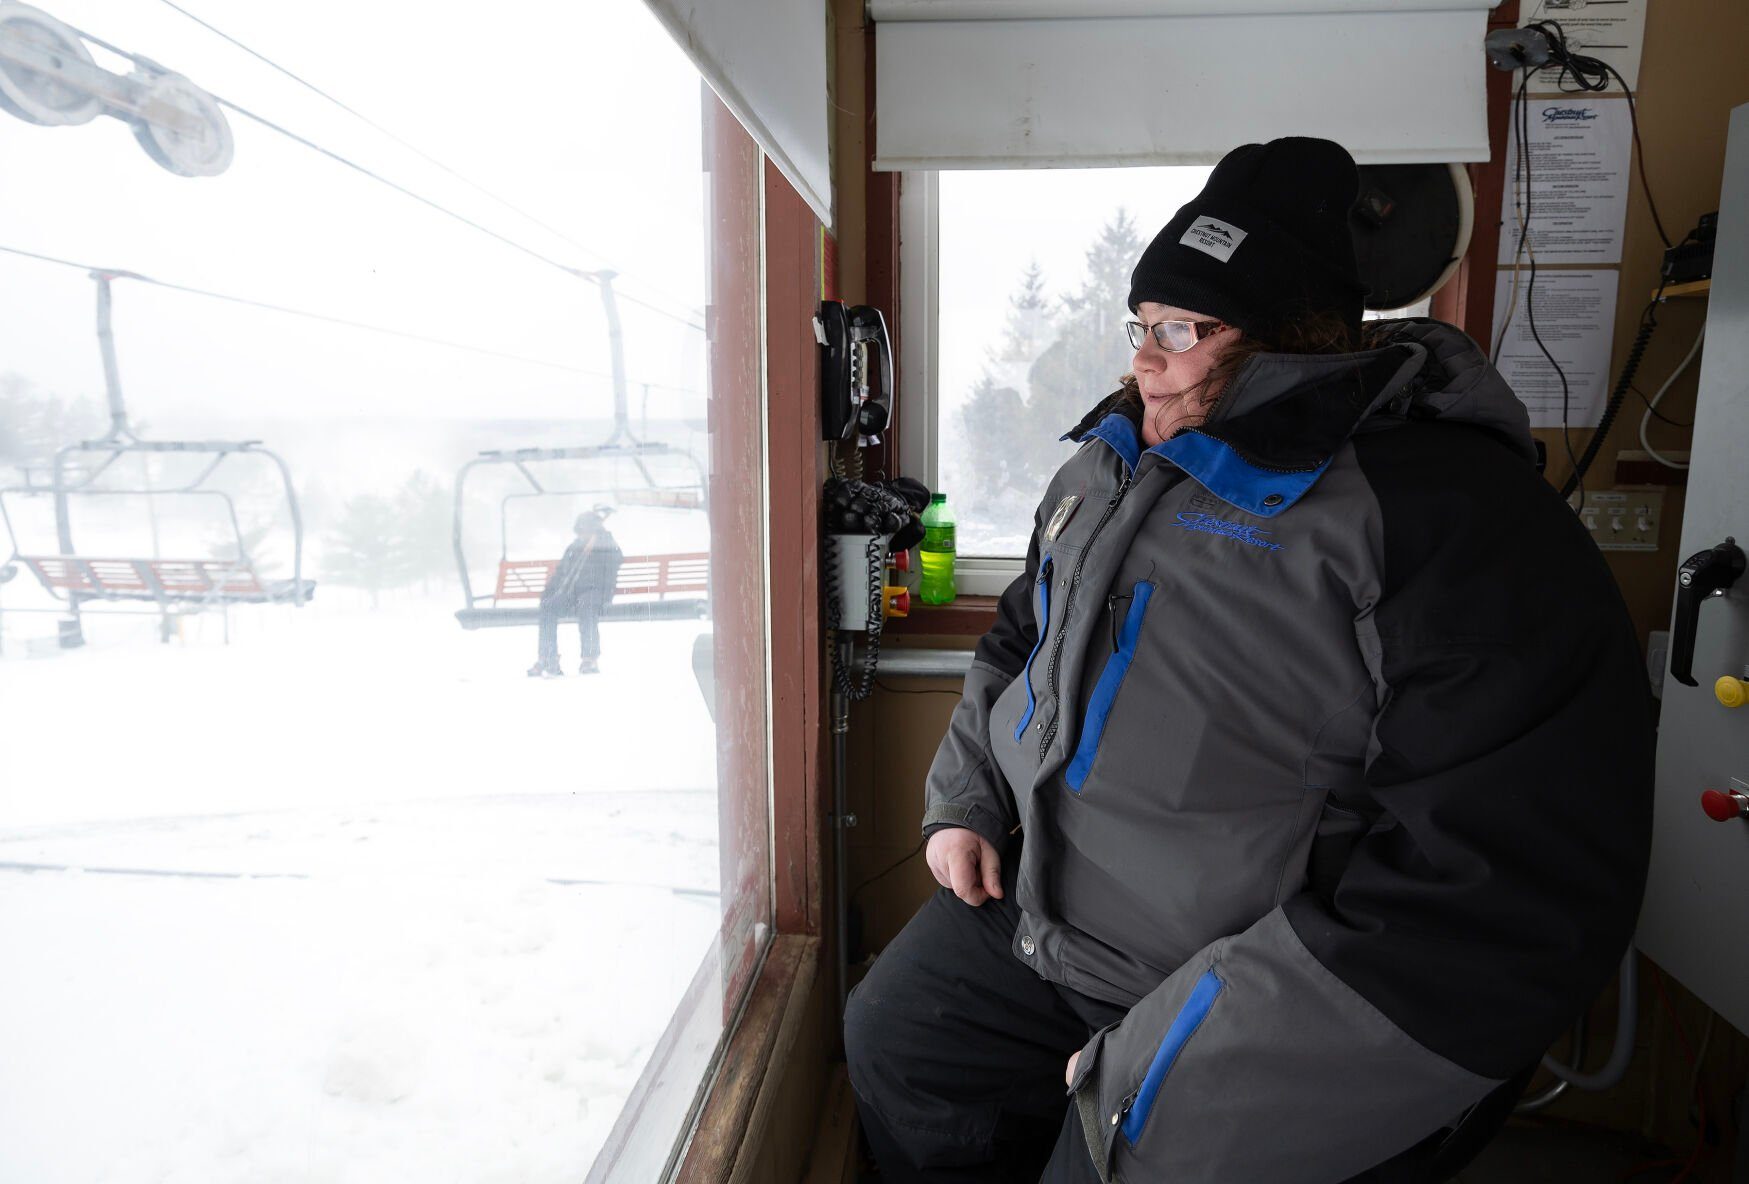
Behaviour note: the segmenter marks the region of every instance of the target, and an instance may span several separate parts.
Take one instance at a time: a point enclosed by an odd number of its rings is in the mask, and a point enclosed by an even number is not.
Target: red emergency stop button
[[[1704,812],[1712,819],[1719,822],[1728,822],[1745,816],[1745,806],[1749,804],[1749,799],[1738,793],[1728,793],[1708,788],[1701,796],[1701,805]]]

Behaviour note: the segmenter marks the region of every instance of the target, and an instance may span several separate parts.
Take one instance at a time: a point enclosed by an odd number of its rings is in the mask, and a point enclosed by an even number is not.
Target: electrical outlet
[[[1580,513],[1581,521],[1602,550],[1657,551],[1664,490],[1657,488],[1586,491]]]

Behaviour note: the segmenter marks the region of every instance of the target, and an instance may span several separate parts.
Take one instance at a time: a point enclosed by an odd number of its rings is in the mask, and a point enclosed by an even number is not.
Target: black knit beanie
[[[1366,288],[1360,281],[1347,218],[1359,189],[1357,166],[1344,147],[1323,138],[1289,137],[1235,148],[1221,160],[1198,196],[1179,210],[1147,247],[1133,272],[1129,307],[1149,300],[1210,315],[1253,335],[1269,336],[1305,312],[1331,312],[1358,331]]]

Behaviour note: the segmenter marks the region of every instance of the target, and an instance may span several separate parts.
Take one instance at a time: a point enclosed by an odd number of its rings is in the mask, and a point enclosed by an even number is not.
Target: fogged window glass
[[[1211,168],[949,172],[940,174],[940,299],[938,387],[939,481],[956,509],[959,551],[964,555],[1024,556],[1035,510],[1050,476],[1074,447],[1058,440],[1093,405],[1117,388],[1133,354],[1124,333],[1130,272],[1144,247],[1179,207],[1201,191]]]
[[[756,354],[756,152],[641,2],[409,8],[345,3],[190,5],[51,0],[39,7],[0,3],[0,858],[0,1179],[38,1182],[655,1179],[678,1136],[770,912],[763,874],[726,879],[723,869],[766,866],[768,836],[740,825],[723,852],[718,817],[765,817],[730,798],[763,784],[762,663],[758,541],[712,527],[745,522],[759,505],[757,390],[724,389],[714,350]],[[757,658],[734,693],[735,785],[720,766],[713,658],[727,640]],[[707,304],[734,307],[707,341]]]
[[[1130,275],[1142,251],[1165,223],[1203,188],[1211,167],[943,172],[939,184],[939,324],[938,385],[939,481],[957,510],[958,548],[963,555],[1023,557],[1037,505],[1050,476],[1074,447],[1058,438],[1118,385],[1134,354],[1124,334]],[[1397,315],[1425,315],[1426,303]]]

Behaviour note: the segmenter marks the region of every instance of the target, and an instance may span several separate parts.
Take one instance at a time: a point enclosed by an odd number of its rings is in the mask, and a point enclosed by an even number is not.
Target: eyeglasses
[[[1167,352],[1185,352],[1192,348],[1203,338],[1228,327],[1223,322],[1215,321],[1164,320],[1151,325],[1136,321],[1127,321],[1126,327],[1132,347],[1139,350],[1150,333],[1161,349]]]

